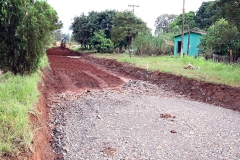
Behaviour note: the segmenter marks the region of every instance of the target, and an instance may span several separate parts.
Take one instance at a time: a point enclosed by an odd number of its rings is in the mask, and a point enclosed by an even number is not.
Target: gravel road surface
[[[112,90],[108,89],[98,90],[87,90],[78,94],[74,93],[68,93],[56,94],[51,98],[52,102],[49,105],[51,113],[51,121],[49,124],[53,138],[52,145],[56,153],[60,155],[58,159],[73,160],[95,160],[99,159],[103,160],[111,159],[118,160],[123,159],[127,160],[134,159],[142,160],[149,159],[153,160],[158,159],[169,159],[173,160],[188,159],[195,159],[202,160],[211,159],[216,160],[233,159],[240,159],[240,113],[238,112],[198,102],[190,101],[179,95],[165,91],[155,85],[141,81],[130,81],[118,90]]]

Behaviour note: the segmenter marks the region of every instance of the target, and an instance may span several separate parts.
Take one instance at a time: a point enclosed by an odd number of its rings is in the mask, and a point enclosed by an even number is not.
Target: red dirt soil
[[[52,148],[50,145],[51,137],[47,123],[49,119],[48,118],[49,109],[46,105],[46,97],[45,97],[47,89],[43,87],[40,87],[41,93],[42,93],[39,99],[37,106],[38,106],[38,110],[41,114],[40,113],[37,117],[35,116],[31,116],[31,122],[36,126],[34,127],[39,129],[35,132],[33,143],[33,148],[34,152],[31,159],[36,160],[52,160],[56,158],[56,155],[53,153]]]
[[[48,57],[50,64],[51,69],[45,70],[44,75],[45,73],[45,85],[48,90],[48,94],[50,94],[70,91],[73,92],[77,92],[81,90],[88,89],[114,88],[119,86],[124,83],[120,78],[90,63],[83,60],[78,56],[74,56],[77,54],[67,49],[63,50],[56,48],[47,50]]]
[[[95,65],[85,61],[80,58],[82,57],[76,56],[80,54],[67,49],[63,50],[59,48],[53,48],[48,50],[47,49],[47,53],[50,65],[50,68],[46,68],[43,70],[44,76],[43,75],[44,87],[40,89],[42,94],[38,103],[38,109],[41,113],[40,117],[36,118],[39,120],[34,120],[34,117],[31,118],[33,123],[39,121],[40,121],[41,127],[35,134],[33,148],[34,146],[34,153],[32,157],[33,160],[46,160],[55,159],[56,155],[52,151],[52,149],[50,145],[51,137],[47,123],[49,121],[48,117],[49,109],[47,105],[50,101],[51,96],[58,93],[69,92],[78,92],[91,89],[92,90],[105,88],[109,88],[116,89],[120,86],[125,82],[118,77],[100,68]]]
[[[37,160],[47,160],[56,158],[52,151],[50,144],[51,136],[47,125],[49,109],[47,106],[52,95],[57,93],[68,92],[80,92],[80,91],[105,88],[117,88],[125,83],[120,77],[120,76],[148,81],[163,87],[166,90],[171,90],[183,95],[193,100],[200,101],[221,106],[227,108],[240,111],[240,87],[236,88],[225,85],[221,85],[199,81],[183,77],[156,71],[154,72],[149,72],[143,69],[137,68],[125,63],[120,63],[114,60],[93,58],[85,54],[81,54],[67,49],[63,50],[59,48],[53,48],[46,51],[50,62],[50,68],[44,69],[44,88],[40,87],[43,95],[39,98],[38,108],[41,113],[40,117],[38,117],[38,121],[40,120],[42,128],[36,132],[34,140],[34,153],[32,159]],[[115,73],[116,74],[111,73],[110,70]]]

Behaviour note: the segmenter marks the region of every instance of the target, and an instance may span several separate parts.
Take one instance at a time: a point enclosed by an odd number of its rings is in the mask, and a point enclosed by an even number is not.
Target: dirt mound
[[[188,78],[182,76],[178,76],[166,73],[158,72],[160,71],[149,72],[144,69],[134,67],[126,63],[120,63],[114,60],[106,59],[99,59],[84,55],[84,59],[92,63],[98,64],[109,69],[110,70],[131,78],[138,79],[146,81],[149,81],[162,87],[167,91],[172,90],[189,98],[193,100],[199,101],[234,110],[240,111],[240,87],[233,87],[225,85],[210,83],[196,80]]]
[[[56,47],[54,48],[48,49],[47,51],[47,55],[51,55],[64,56],[78,56],[79,54],[80,53],[71,50],[67,48],[63,49],[60,47]]]

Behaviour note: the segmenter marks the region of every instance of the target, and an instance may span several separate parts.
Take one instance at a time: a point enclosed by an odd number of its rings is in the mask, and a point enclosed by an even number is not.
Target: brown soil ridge
[[[106,68],[114,72],[116,72],[128,77],[132,78],[151,82],[160,86],[167,91],[171,90],[183,95],[193,100],[215,105],[234,110],[240,111],[240,87],[233,87],[226,85],[207,82],[197,80],[185,77],[157,71],[151,72],[145,70],[140,68],[134,67],[127,63],[122,63],[115,61],[117,60],[105,59],[106,58],[100,59],[92,57],[85,54],[83,57],[86,60],[92,63],[97,64]]]

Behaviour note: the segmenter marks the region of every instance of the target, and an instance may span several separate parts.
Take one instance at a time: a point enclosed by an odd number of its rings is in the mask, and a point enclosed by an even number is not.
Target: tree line
[[[90,11],[87,16],[83,13],[79,16],[75,17],[73,22],[70,28],[73,32],[73,36],[74,40],[81,44],[82,46],[87,47],[94,47],[99,52],[111,52],[115,49],[119,49],[120,51],[124,49],[131,49],[132,40],[141,32],[142,33],[150,32],[150,30],[147,26],[145,22],[143,22],[140,18],[136,17],[133,13],[129,11],[125,11],[121,12],[113,10],[106,10],[101,12]]]

